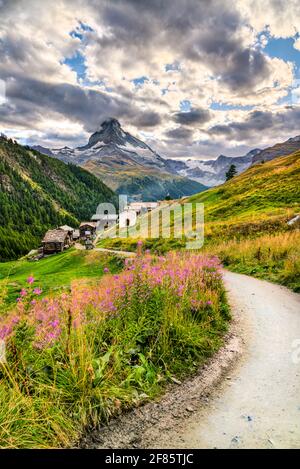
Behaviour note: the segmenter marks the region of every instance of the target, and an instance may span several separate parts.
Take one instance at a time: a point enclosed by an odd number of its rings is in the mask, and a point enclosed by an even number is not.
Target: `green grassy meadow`
[[[124,270],[117,275],[112,273],[107,266],[104,275],[92,284],[75,280],[70,291],[42,298],[36,290],[37,283],[29,279],[21,299],[13,309],[0,317],[0,337],[6,341],[6,362],[0,363],[0,448],[54,448],[75,446],[83,433],[108,421],[112,416],[148,401],[161,394],[167,384],[194,372],[203,361],[220,347],[230,317],[218,262],[206,256],[170,253],[165,257],[141,256],[129,262]],[[29,273],[23,270],[20,278]]]
[[[284,284],[298,291],[299,287],[299,271],[297,266],[299,262],[299,224],[289,228],[287,222],[300,212],[300,150],[290,155],[277,158],[269,162],[257,164],[222,185],[180,201],[180,205],[186,202],[194,204],[203,203],[205,213],[204,240],[203,253],[217,254],[227,267]],[[159,253],[164,253],[174,249],[180,250],[185,248],[187,241],[186,237],[165,239],[161,236],[156,238],[148,238],[144,240],[145,247]],[[107,238],[99,241],[99,246],[116,249],[135,250],[138,238],[124,238],[120,237],[113,239]],[[290,240],[288,249],[283,249],[279,259],[277,249],[281,241],[284,247],[286,238]],[[253,246],[253,256],[251,262],[244,252],[249,246]],[[269,252],[268,256],[255,256],[255,249],[259,249],[264,252]],[[149,219],[149,215],[145,215],[139,222],[142,228]],[[182,216],[180,212],[176,221],[181,222]],[[176,220],[171,214],[171,227]],[[289,274],[284,275],[288,264]],[[162,212],[168,209],[163,207]],[[294,257],[296,261],[290,261]]]
[[[71,248],[64,252],[44,258],[38,261],[29,261],[25,258],[15,261],[0,263],[0,292],[6,290],[6,296],[2,307],[8,307],[15,303],[21,289],[26,285],[26,281],[29,276],[33,276],[37,285],[43,289],[43,294],[58,293],[62,290],[69,289],[71,282],[77,279],[95,279],[100,278],[103,274],[105,266],[109,268],[111,272],[116,273],[122,269],[123,265],[123,261],[119,258],[101,252],[78,250]]]

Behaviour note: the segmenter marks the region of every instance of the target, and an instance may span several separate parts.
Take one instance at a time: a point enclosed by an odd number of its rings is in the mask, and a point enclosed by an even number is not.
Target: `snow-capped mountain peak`
[[[117,119],[113,118],[109,118],[102,123],[99,129],[91,135],[87,144],[83,146],[74,149],[67,147],[48,150],[52,155],[66,162],[70,162],[81,165],[90,160],[99,161],[113,159],[125,164],[129,164],[133,162],[141,165],[154,166],[160,169],[166,169],[165,160],[153,150],[145,143],[122,129],[121,125]]]
[[[114,118],[109,118],[102,123],[100,129],[95,132],[90,136],[88,144],[81,149],[91,148],[97,144],[97,143],[108,144],[125,145],[127,135],[122,129],[120,124],[118,120]]]
[[[300,142],[300,135],[293,137],[288,139],[288,142]]]

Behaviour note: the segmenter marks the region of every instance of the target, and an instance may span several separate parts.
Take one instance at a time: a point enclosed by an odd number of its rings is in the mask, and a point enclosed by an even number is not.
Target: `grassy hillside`
[[[297,212],[300,208],[300,150],[290,155],[278,158],[268,163],[254,165],[244,172],[218,187],[212,189],[202,194],[193,196],[188,199],[189,202],[201,202],[205,204],[206,210],[206,216],[209,221],[220,220],[227,220],[235,218],[247,220],[252,219],[254,214],[257,218],[267,217],[280,214],[285,214],[287,209]]]
[[[0,145],[0,261],[17,258],[39,245],[44,232],[48,229],[65,223],[76,226],[81,220],[89,218],[95,211],[98,204],[105,201],[115,201],[116,197],[112,190],[90,173],[74,165],[67,165],[62,162],[29,149],[1,137]]]
[[[300,211],[300,150],[290,155],[278,158],[267,163],[254,165],[246,171],[220,186],[183,200],[178,203],[190,202],[194,204],[203,202],[205,211],[205,237],[203,251],[218,254],[223,262],[228,266],[234,269],[262,277],[279,281],[297,290],[300,289],[299,280],[299,255],[300,235],[296,226],[290,228],[286,222]],[[154,251],[165,252],[171,249],[184,249],[186,244],[186,239],[165,239],[161,237],[156,239],[145,239],[145,246]],[[116,238],[99,241],[102,246],[132,250],[136,249],[136,239],[132,238],[124,239]],[[285,246],[279,254],[277,249],[280,245]],[[140,220],[141,226],[147,221],[146,217]],[[175,219],[171,217],[171,227]],[[290,232],[292,237],[286,239]]]
[[[205,212],[205,233],[206,243],[226,238],[253,236],[272,230],[279,231],[288,229],[286,221],[300,211],[300,150],[288,156],[282,157],[267,163],[255,165],[222,185],[178,201],[178,204],[191,203],[196,207],[195,203],[203,203]],[[104,240],[105,244],[119,242],[112,240]]]
[[[110,272],[115,273],[119,271],[123,266],[123,260],[117,258],[101,252],[76,250],[73,248],[64,252],[42,259],[37,262],[30,262],[25,258],[15,261],[0,263],[0,310],[15,304],[16,299],[19,295],[20,290],[26,285],[26,281],[28,277],[33,276],[38,286],[42,288],[43,294],[58,293],[62,290],[68,290],[72,281],[76,279],[87,280],[98,279],[104,274],[104,268],[109,268]],[[3,300],[1,306],[1,297]]]
[[[189,202],[200,202],[205,204],[205,226],[206,242],[213,242],[226,239],[252,237],[268,232],[284,231],[288,229],[286,222],[300,211],[300,150],[290,155],[278,158],[267,163],[256,164],[240,175],[235,177],[221,186],[212,189],[202,194],[194,196],[188,199]]]
[[[172,198],[178,199],[184,196],[188,196],[205,190],[207,187],[199,183],[183,177],[170,174],[148,166],[121,163],[111,158],[107,158],[100,161],[90,161],[84,165],[84,168],[97,176],[119,194],[125,194],[139,198],[144,201],[152,201],[163,200],[168,195]]]
[[[39,299],[38,283],[29,279],[14,310],[5,315],[0,315],[0,337],[6,341],[6,363],[2,363],[0,386],[0,448],[44,448],[73,447],[86,430],[107,422],[122,411],[146,402],[162,393],[168,383],[180,379],[193,371],[221,346],[229,317],[224,288],[217,260],[196,254],[180,253],[170,253],[166,257],[154,258],[150,256],[136,257],[123,272],[113,276],[108,272],[92,285],[74,281],[71,292]]]
[[[300,232],[296,230],[291,230],[287,232],[266,234],[255,238],[235,240],[234,239],[216,243],[212,246],[204,248],[206,252],[212,252],[220,258],[224,266],[229,268],[234,271],[273,281],[287,286],[297,292],[300,292]]]

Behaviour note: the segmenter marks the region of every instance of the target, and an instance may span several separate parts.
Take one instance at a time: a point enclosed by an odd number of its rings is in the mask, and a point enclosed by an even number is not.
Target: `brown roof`
[[[45,243],[54,242],[63,243],[68,235],[68,234],[66,231],[58,229],[53,229],[55,230],[48,230],[46,233],[42,242]]]
[[[87,226],[93,227],[96,228],[98,224],[97,222],[82,222],[80,225],[80,227]]]
[[[59,229],[65,231],[74,231],[74,228],[71,227],[67,225],[62,225],[64,226],[60,226]]]

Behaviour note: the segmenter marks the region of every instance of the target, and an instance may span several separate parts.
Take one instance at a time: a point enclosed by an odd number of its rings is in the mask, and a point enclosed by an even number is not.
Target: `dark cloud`
[[[142,112],[144,113],[139,112],[137,116],[135,116],[132,120],[132,124],[140,128],[145,128],[158,126],[161,122],[161,118],[159,114],[157,112],[149,111]]]
[[[222,76],[222,80],[234,91],[248,89],[253,87],[262,80],[268,77],[271,73],[270,67],[264,54],[260,50],[242,49],[240,48],[233,53],[228,59],[228,65]]]
[[[107,117],[114,116],[125,126],[130,123],[138,129],[149,128],[154,130],[162,124],[178,124],[177,128],[165,132],[166,141],[174,140],[171,151],[177,151],[176,142],[182,146],[182,155],[186,151],[185,144],[190,144],[193,136],[192,129],[200,128],[212,118],[212,111],[197,108],[200,98],[206,97],[206,89],[195,90],[195,79],[191,75],[189,83],[189,69],[208,71],[212,80],[217,83],[218,91],[223,90],[230,102],[230,96],[235,98],[232,102],[239,102],[257,94],[257,104],[260,104],[259,85],[265,86],[265,81],[271,76],[270,61],[263,50],[250,45],[244,37],[249,31],[245,19],[232,0],[60,0],[61,13],[72,20],[59,22],[59,16],[51,16],[52,2],[44,3],[47,13],[41,28],[49,37],[35,35],[40,3],[36,0],[0,0],[0,78],[6,80],[8,102],[1,106],[0,122],[8,128],[39,129],[39,124],[48,118],[52,120],[62,117],[83,125],[85,132],[94,132]],[[237,121],[212,127],[208,136],[247,142],[262,132],[266,135],[279,131],[293,132],[298,125],[300,117],[296,110],[286,109],[279,112],[255,111],[248,114],[245,121]],[[165,95],[145,90],[145,94],[132,91],[127,81],[145,74],[150,82],[155,79],[157,84],[166,64],[160,63],[164,58],[177,66],[178,78],[185,82],[178,85],[185,99],[190,100],[195,96],[195,107],[188,112],[177,112],[171,107],[176,100],[167,100]],[[66,57],[73,57],[74,48],[81,47],[82,56],[92,50],[87,67],[94,63],[95,83],[106,79],[112,93],[104,92],[85,86],[71,84],[76,75],[70,77],[68,68],[60,66]],[[70,8],[76,10],[74,17],[74,29],[83,18],[86,24],[94,21],[100,27],[86,32],[82,41],[72,38],[68,29],[73,20]],[[50,24],[50,18],[58,18],[54,34]],[[49,138],[58,139],[59,135],[49,129]],[[109,71],[105,74],[105,66],[101,68],[104,63]],[[177,71],[169,72],[168,78]],[[7,17],[6,28],[2,27]],[[194,142],[197,151],[199,142]],[[184,65],[188,63],[186,75]],[[68,139],[67,133],[61,139]]]
[[[192,125],[202,124],[209,121],[211,117],[211,115],[210,111],[202,109],[193,109],[187,112],[178,112],[173,115],[173,120],[177,123],[185,125]]]
[[[14,120],[17,114],[24,124],[37,120],[42,117],[51,117],[51,113],[58,113],[76,122],[83,123],[86,131],[93,132],[107,117],[114,116],[119,119],[133,120],[140,111],[134,104],[120,98],[113,97],[112,95],[91,89],[87,90],[75,85],[65,84],[52,84],[24,77],[18,77],[18,80],[11,80],[7,82],[7,97],[12,106],[7,106],[7,116],[12,109]],[[145,122],[148,117],[148,127],[151,119],[155,117],[145,114]]]
[[[190,139],[193,135],[193,131],[187,128],[180,126],[180,127],[165,132],[165,134],[168,138],[173,139],[177,139],[182,140],[182,139],[186,140]]]
[[[226,136],[230,136],[237,141],[241,141],[249,139],[256,139],[259,143],[259,141],[263,132],[264,138],[267,134],[275,136],[283,132],[285,132],[290,135],[294,133],[299,133],[300,113],[300,106],[293,107],[287,107],[280,111],[275,112],[267,111],[252,111],[244,121],[234,121],[226,125],[217,125],[212,127],[209,131],[210,135]]]
[[[219,124],[214,126],[210,129],[210,133],[216,135],[230,135],[232,132],[231,128],[227,125],[223,125]]]
[[[128,66],[132,66],[132,60],[141,61],[146,57],[151,62],[153,48],[160,47],[172,47],[178,60],[190,59],[196,63],[208,65],[218,79],[236,93],[243,92],[247,89],[249,93],[257,84],[270,75],[271,71],[267,58],[261,50],[244,45],[241,28],[245,23],[241,15],[232,2],[217,0],[178,0],[150,1],[123,0],[103,3],[103,8],[98,8],[98,14],[110,29],[110,37],[105,36],[97,39],[101,50],[104,54],[113,48],[126,47],[132,52],[128,56]],[[126,58],[123,63],[126,67]]]

